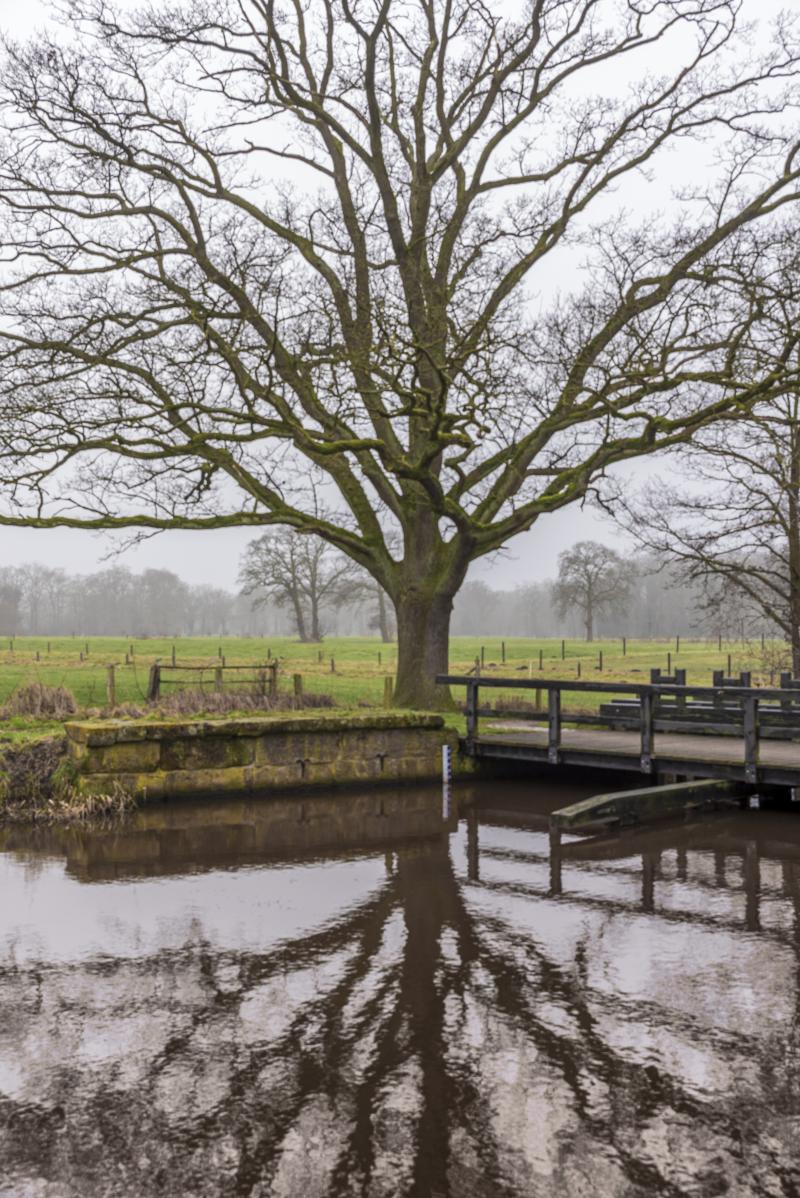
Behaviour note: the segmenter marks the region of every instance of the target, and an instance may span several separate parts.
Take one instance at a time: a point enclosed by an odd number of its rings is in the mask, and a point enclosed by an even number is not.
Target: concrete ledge
[[[69,769],[77,789],[84,794],[106,794],[117,784],[140,798],[161,798],[177,795],[260,792],[342,784],[434,780],[441,777],[441,747],[446,743],[457,749],[457,733],[445,728],[443,717],[432,714],[370,713],[341,716],[316,713],[180,722],[147,720],[72,722],[66,725]]]

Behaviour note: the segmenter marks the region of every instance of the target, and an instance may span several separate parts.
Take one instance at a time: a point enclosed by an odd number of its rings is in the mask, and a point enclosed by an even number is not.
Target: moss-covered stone
[[[71,768],[75,771],[77,788],[85,794],[103,794],[115,781],[136,795],[153,798],[202,793],[230,793],[369,782],[440,778],[441,774],[441,746],[447,741],[455,747],[457,738],[438,715],[369,712],[349,715],[287,714],[241,719],[193,721],[154,721],[148,720],[76,722],[67,725]]]

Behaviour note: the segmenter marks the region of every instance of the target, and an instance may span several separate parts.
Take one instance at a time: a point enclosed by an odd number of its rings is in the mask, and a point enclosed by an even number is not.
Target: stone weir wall
[[[116,783],[143,800],[182,795],[278,790],[344,784],[432,780],[441,777],[441,749],[446,742],[457,748],[458,737],[438,715],[387,713],[344,716],[297,715],[179,722],[140,720],[77,722],[67,724],[68,766],[77,789],[84,794],[108,794]]]

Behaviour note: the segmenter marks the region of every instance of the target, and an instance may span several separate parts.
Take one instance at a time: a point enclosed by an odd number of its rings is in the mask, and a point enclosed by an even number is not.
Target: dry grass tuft
[[[0,712],[0,717],[26,716],[64,718],[77,712],[78,706],[74,696],[68,689],[62,686],[50,686],[40,683],[32,683],[21,687],[12,694]]]
[[[223,714],[243,711],[270,712],[292,711],[313,708],[331,708],[335,706],[333,698],[328,694],[306,693],[299,697],[287,694],[267,696],[255,691],[235,690],[216,692],[197,689],[188,689],[175,692],[159,701],[154,709],[166,716],[182,716],[198,714]]]

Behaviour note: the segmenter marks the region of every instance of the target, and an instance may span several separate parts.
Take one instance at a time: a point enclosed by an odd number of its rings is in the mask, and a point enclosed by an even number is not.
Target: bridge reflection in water
[[[610,837],[549,843],[546,813],[578,796],[562,788],[532,800],[529,786],[475,790],[479,805],[443,825],[437,789],[297,801],[166,807],[143,812],[121,830],[0,833],[3,905],[0,917],[0,1174],[3,1193],[61,1195],[454,1195],[794,1195],[800,1191],[800,819],[762,811]]]

